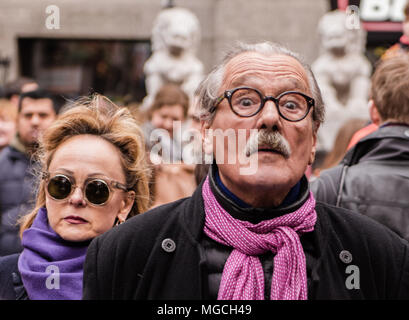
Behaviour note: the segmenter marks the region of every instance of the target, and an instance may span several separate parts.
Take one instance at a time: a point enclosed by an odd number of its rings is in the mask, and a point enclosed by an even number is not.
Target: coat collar
[[[409,125],[393,124],[389,124],[380,128],[362,139],[356,144],[356,146],[349,150],[342,161],[343,164],[349,166],[356,164],[361,161],[370,160],[396,160],[409,159]]]
[[[300,181],[300,189],[294,201],[285,205],[282,205],[278,207],[265,208],[243,207],[238,204],[224,193],[216,181],[217,165],[213,164],[210,168],[209,175],[210,186],[212,191],[220,205],[236,219],[248,221],[252,223],[256,223],[279,216],[296,211],[299,208],[305,203],[309,196],[309,188],[308,181],[304,175]]]
[[[21,139],[20,139],[18,134],[16,134],[13,138],[10,143],[10,147],[11,147],[20,152],[28,156],[29,154],[27,147],[22,143]]]

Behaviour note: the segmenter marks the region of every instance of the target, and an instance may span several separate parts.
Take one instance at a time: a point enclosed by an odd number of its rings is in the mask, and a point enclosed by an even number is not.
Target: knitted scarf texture
[[[271,286],[271,300],[307,300],[307,281],[305,255],[299,237],[303,233],[313,231],[317,217],[315,210],[315,200],[311,192],[306,202],[296,211],[254,224],[233,218],[217,201],[210,188],[209,177],[207,177],[203,185],[202,191],[205,211],[205,224],[204,231],[207,236],[216,241],[233,249],[225,264],[218,293],[218,300],[264,300],[264,276],[262,266],[258,256],[269,251],[274,254],[274,268]]]

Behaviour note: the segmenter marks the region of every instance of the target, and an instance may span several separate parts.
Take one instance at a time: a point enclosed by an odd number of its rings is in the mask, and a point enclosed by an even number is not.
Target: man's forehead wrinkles
[[[243,54],[233,58],[226,65],[223,82],[226,87],[233,87],[247,84],[249,82],[257,82],[257,79],[261,80],[265,84],[265,79],[269,77],[274,81],[278,78],[282,78],[285,81],[289,80],[289,85],[295,88],[301,88],[306,89],[308,88],[306,72],[300,63],[295,59],[289,56],[277,55],[268,56],[249,54]]]
[[[289,90],[297,89],[308,90],[308,85],[302,75],[287,71],[282,72],[275,74],[271,77],[271,81],[265,81],[265,78],[269,76],[264,73],[255,73],[250,71],[246,73],[242,73],[235,75],[234,74],[228,79],[226,78],[224,82],[228,88],[224,89],[231,89],[235,87],[242,86],[246,86],[255,87],[272,85],[285,87]]]
[[[286,68],[288,67],[304,69],[299,61],[293,57],[287,55],[279,54],[266,55],[254,52],[246,52],[234,57],[226,64],[226,70],[233,66],[237,69],[243,68],[248,69],[250,63],[252,63],[252,70],[254,67],[267,68],[279,68],[283,67]]]

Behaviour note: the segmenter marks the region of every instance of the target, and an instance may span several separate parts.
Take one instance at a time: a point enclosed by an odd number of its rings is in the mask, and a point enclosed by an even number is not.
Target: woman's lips
[[[65,221],[71,224],[84,224],[88,222],[84,219],[78,216],[69,216],[63,219],[65,220]]]

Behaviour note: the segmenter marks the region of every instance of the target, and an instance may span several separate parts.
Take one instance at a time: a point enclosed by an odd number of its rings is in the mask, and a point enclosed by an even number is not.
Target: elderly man
[[[305,169],[314,159],[317,130],[323,118],[323,107],[319,89],[309,68],[292,52],[275,44],[264,43],[253,45],[240,44],[227,54],[222,64],[212,71],[200,87],[204,149],[215,154],[215,160],[207,177],[192,197],[159,207],[138,216],[94,240],[89,249],[85,265],[84,299],[363,299],[409,298],[409,260],[408,244],[386,228],[367,218],[342,209],[315,202],[304,174]],[[248,136],[245,150],[236,149],[236,159],[241,158],[243,150],[250,161],[256,158],[257,170],[251,175],[243,174],[241,161],[220,161],[221,157],[232,153],[227,144],[212,147],[210,129],[226,131],[230,129],[238,133],[243,128]]]

